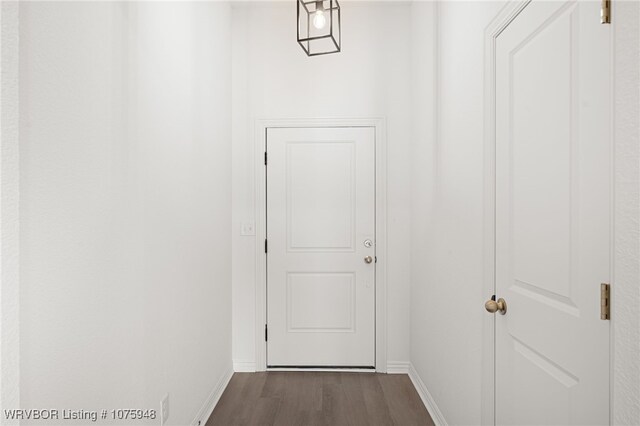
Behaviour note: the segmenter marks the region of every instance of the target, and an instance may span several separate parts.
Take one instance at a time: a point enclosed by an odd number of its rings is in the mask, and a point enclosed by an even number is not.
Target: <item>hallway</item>
[[[429,426],[434,424],[407,375],[393,375],[369,373],[285,372],[235,373],[205,426],[258,425],[382,425]]]
[[[8,1],[0,1],[0,426],[85,425],[159,426],[308,425],[567,425],[640,425],[640,0],[533,0],[517,1],[396,0]]]

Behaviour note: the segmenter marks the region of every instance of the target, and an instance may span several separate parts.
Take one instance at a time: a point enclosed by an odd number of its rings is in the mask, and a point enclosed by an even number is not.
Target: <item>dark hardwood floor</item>
[[[348,425],[392,425],[405,426],[434,424],[407,375],[392,375],[368,373],[297,372],[265,372],[261,373],[235,373],[205,426],[228,426],[245,425],[249,426],[276,425],[290,426],[315,425],[337,426]]]

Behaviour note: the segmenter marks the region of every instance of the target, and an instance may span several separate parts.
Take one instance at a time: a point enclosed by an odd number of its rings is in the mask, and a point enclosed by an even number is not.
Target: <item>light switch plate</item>
[[[241,225],[241,235],[244,236],[255,236],[255,226],[254,222],[243,222]]]

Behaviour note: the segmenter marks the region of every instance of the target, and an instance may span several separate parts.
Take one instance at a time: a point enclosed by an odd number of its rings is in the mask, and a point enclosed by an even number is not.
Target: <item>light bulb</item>
[[[318,10],[314,13],[313,24],[316,29],[321,29],[325,27],[326,23],[326,18],[324,15],[324,11],[322,10]]]

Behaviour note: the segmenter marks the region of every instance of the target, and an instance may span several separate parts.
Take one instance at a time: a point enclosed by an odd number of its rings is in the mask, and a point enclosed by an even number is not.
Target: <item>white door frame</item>
[[[483,234],[483,277],[482,286],[484,297],[488,300],[495,292],[495,219],[496,213],[495,198],[496,194],[495,187],[496,116],[495,112],[496,106],[495,94],[496,90],[496,68],[495,64],[496,54],[496,39],[500,34],[532,0],[523,1],[509,1],[500,11],[487,27],[485,31],[484,86],[484,96],[485,100],[484,111],[484,165],[483,182],[484,192],[483,209],[484,213]],[[495,425],[495,315],[485,315],[483,321],[481,399],[481,425]],[[477,307],[482,310],[482,305]]]
[[[484,108],[484,199],[483,250],[484,254],[483,265],[483,280],[482,289],[487,299],[495,293],[495,223],[496,211],[495,207],[496,185],[495,175],[496,107],[496,68],[495,64],[496,54],[496,39],[502,32],[532,0],[510,0],[500,11],[487,27],[485,31],[484,86],[485,103]],[[481,421],[483,425],[495,425],[495,419],[495,315],[487,315],[483,321],[482,370],[482,384]],[[613,336],[615,313],[611,317],[609,378],[610,386],[610,424],[613,424],[613,408],[611,391],[614,387],[613,362],[614,347]],[[615,298],[614,272],[615,258],[615,237],[612,218],[610,237],[612,278],[612,297]],[[614,187],[611,192],[611,217],[615,219]],[[611,179],[612,185],[619,182],[615,175],[615,162],[611,168]],[[613,138],[610,148],[612,160],[614,157],[614,145],[621,143]],[[612,89],[612,100],[615,93]],[[611,79],[616,79],[613,73]]]
[[[266,306],[266,259],[263,242],[266,238],[266,181],[264,159],[267,129],[272,128],[338,127],[371,127],[375,129],[375,158],[376,180],[375,184],[376,198],[375,214],[376,218],[376,279],[375,310],[376,314],[375,335],[375,362],[376,372],[387,373],[386,321],[387,233],[386,195],[387,190],[386,167],[386,124],[384,118],[322,118],[320,119],[258,119],[255,123],[255,158],[256,194],[255,207],[256,231],[256,371],[266,371],[266,355],[265,326],[267,317]]]

